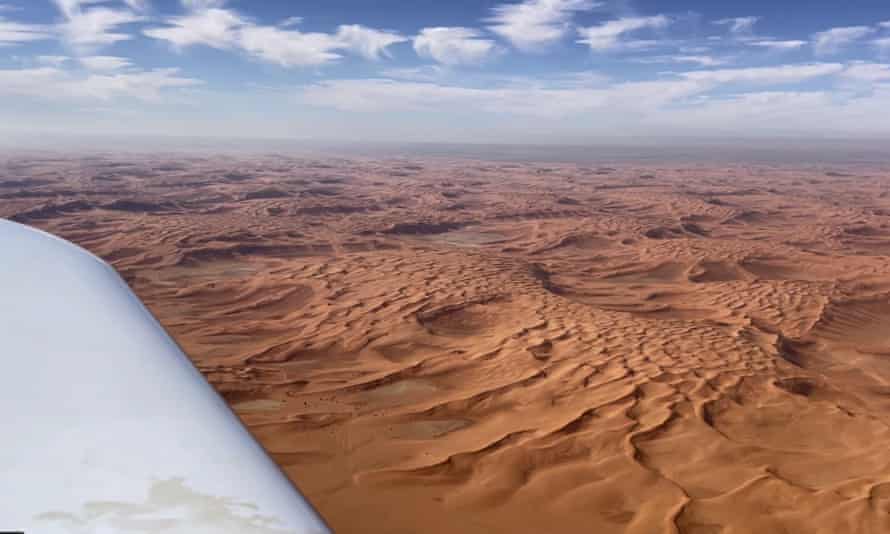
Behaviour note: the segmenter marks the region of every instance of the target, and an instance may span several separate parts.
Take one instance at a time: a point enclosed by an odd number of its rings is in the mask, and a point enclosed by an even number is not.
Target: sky
[[[647,139],[738,138],[883,139],[890,134],[890,0],[731,1],[697,0],[228,0],[0,0],[0,132],[5,136],[50,134],[187,136],[337,141],[576,144]]]

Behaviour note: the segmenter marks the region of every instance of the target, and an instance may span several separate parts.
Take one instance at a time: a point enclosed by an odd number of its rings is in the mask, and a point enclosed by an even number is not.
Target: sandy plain
[[[625,532],[640,533],[890,532],[890,167],[877,165],[548,164],[447,160],[149,155],[48,156],[31,154],[0,157],[0,215],[70,239],[112,263],[335,529],[342,533]]]

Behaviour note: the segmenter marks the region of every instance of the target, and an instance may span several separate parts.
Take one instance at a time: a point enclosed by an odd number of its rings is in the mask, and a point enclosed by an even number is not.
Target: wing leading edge
[[[111,267],[71,243],[18,224],[0,220],[0,353],[3,359],[0,385],[0,530],[59,534],[63,533],[286,534],[320,534],[330,530]]]

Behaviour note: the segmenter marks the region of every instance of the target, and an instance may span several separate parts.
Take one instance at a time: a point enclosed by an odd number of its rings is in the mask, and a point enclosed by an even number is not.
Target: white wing
[[[0,509],[0,530],[23,531],[27,534],[89,533],[262,534],[326,533],[329,529],[111,267],[88,253],[60,239],[14,223],[0,220]]]

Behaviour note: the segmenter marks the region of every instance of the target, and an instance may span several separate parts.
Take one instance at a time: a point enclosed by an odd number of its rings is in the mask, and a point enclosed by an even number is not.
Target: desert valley
[[[651,162],[537,163],[435,157],[413,158],[101,154],[89,156],[11,153],[0,156],[0,216],[45,230],[81,245],[112,264],[337,532],[434,533],[675,533],[692,534],[889,532],[890,520],[890,165]]]

